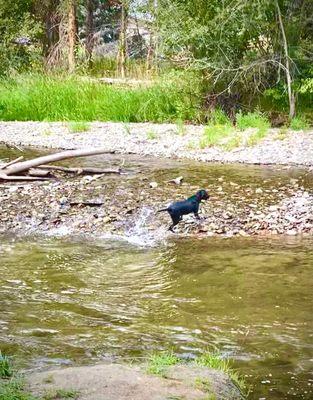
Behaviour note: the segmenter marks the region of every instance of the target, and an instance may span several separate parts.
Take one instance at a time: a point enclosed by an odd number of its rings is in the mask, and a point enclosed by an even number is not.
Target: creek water
[[[0,241],[0,349],[8,354],[13,354],[17,364],[26,369],[39,369],[54,366],[86,364],[109,360],[128,360],[133,357],[144,357],[152,351],[171,349],[184,358],[192,358],[205,351],[217,350],[234,360],[234,365],[251,386],[250,399],[313,399],[313,306],[312,291],[313,239],[288,237],[264,238],[183,238],[168,237],[162,241],[153,241],[154,236],[147,237],[144,227],[145,221],[150,215],[148,210],[143,209],[140,220],[126,232],[124,238],[66,238],[1,236]],[[156,174],[163,177],[180,173],[194,180],[198,176],[201,184],[210,176],[229,175],[255,185],[266,179],[285,180],[300,173],[295,171],[256,167],[220,166],[203,166],[164,162],[161,169],[159,160],[150,163],[142,160],[135,165],[152,177]]]

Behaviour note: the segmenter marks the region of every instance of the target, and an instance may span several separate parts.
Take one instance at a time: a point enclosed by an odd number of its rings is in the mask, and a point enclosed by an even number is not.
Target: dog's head
[[[196,193],[197,200],[199,201],[199,202],[203,200],[208,200],[210,196],[209,195],[206,190],[202,190],[204,189],[200,190]]]

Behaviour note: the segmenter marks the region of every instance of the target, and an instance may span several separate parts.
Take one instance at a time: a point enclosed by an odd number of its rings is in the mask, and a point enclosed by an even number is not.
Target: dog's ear
[[[206,190],[203,190],[203,189],[199,191],[201,198],[201,199],[205,200],[209,199],[209,195]]]

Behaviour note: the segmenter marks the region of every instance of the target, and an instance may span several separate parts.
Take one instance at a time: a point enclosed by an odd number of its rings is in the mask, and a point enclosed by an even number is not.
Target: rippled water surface
[[[312,292],[313,240],[287,237],[272,239],[243,238],[221,239],[168,238],[152,247],[141,247],[155,238],[142,233],[142,222],[149,217],[149,210],[142,209],[141,220],[126,232],[126,240],[98,239],[71,239],[0,237],[0,349],[15,355],[17,364],[27,368],[42,368],[53,365],[90,364],[103,360],[145,356],[152,351],[172,348],[183,357],[193,357],[204,351],[217,349],[234,360],[236,366],[252,387],[250,399],[313,399],[313,303]],[[283,186],[295,177],[308,190],[312,189],[312,176],[303,170],[278,167],[207,165],[184,161],[162,160],[125,156],[124,168],[129,168],[128,174],[122,177],[132,185],[132,179],[143,178],[163,182],[182,174],[189,185],[205,186],[223,175],[229,180],[253,187]],[[121,156],[114,156],[110,159],[99,156],[75,160],[73,164],[100,166],[121,164]],[[0,148],[0,157],[4,160],[19,156],[21,152]],[[24,152],[25,158],[39,153]]]
[[[313,355],[312,334],[313,312],[312,290],[313,240],[292,238],[259,240],[248,238],[171,240],[157,247],[142,248],[123,241],[46,239],[2,237],[0,244],[0,348],[14,355],[25,367],[40,368],[50,364],[86,364],[113,357],[145,356],[149,351],[173,348],[182,356],[191,357],[207,349],[218,349],[235,360],[235,364],[252,386],[251,399],[313,399]]]

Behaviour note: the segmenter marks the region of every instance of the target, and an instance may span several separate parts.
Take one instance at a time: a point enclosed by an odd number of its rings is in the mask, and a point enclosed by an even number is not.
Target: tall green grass
[[[82,79],[78,77],[39,75],[22,75],[13,79],[0,81],[0,120],[17,120],[22,121],[35,120],[40,121],[44,120],[51,121],[110,121],[141,122],[148,121],[157,122],[195,119],[198,111],[197,97],[186,86],[186,81],[176,79],[175,84],[171,84],[171,78],[158,80],[153,87],[131,89],[114,87]]]
[[[11,360],[9,357],[4,354],[1,353],[1,349],[0,351],[0,378],[7,378],[12,376],[13,375],[13,371],[12,367]]]
[[[33,397],[31,394],[27,393],[24,389],[24,385],[25,387],[23,380],[19,378],[13,378],[9,380],[0,380],[0,400],[38,400],[40,399]]]
[[[241,392],[243,394],[248,392],[248,388],[244,379],[240,375],[232,366],[231,359],[223,358],[221,354],[217,352],[208,352],[203,354],[195,360],[196,364],[221,371],[228,375],[233,382],[238,388]]]

